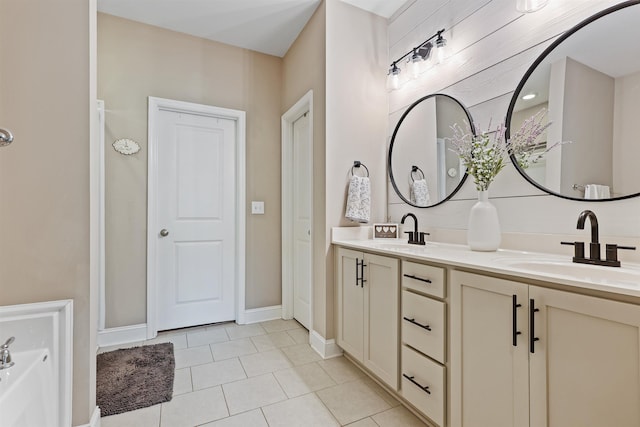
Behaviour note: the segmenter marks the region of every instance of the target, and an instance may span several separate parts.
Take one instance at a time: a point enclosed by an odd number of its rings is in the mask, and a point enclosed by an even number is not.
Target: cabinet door
[[[399,336],[399,260],[370,254],[365,254],[365,272],[364,295],[365,338],[364,365],[368,368],[394,390],[398,390]]]
[[[563,427],[568,426],[594,427],[598,426],[635,427],[640,426],[640,306],[531,286],[529,292],[530,299],[539,311],[534,313],[534,334],[540,339],[534,342],[534,350],[530,357],[531,426]]]
[[[336,337],[337,343],[341,348],[359,361],[363,361],[364,347],[364,292],[360,282],[355,279],[361,275],[360,267],[356,264],[363,260],[363,253],[343,248],[337,248],[337,255],[336,279],[337,287],[337,332]]]
[[[476,427],[527,426],[529,422],[527,323],[527,304],[528,286],[520,283],[452,270],[451,277],[451,331],[451,425],[457,427]],[[514,344],[514,331],[521,333],[516,335]]]

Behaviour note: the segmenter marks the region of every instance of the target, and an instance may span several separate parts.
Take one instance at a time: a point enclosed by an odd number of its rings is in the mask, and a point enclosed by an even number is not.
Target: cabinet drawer
[[[401,395],[417,409],[440,426],[444,426],[445,402],[445,368],[408,347],[402,345],[402,374]],[[428,386],[428,390],[423,389]]]
[[[404,290],[402,293],[402,342],[416,349],[443,363],[445,362],[445,351],[446,327],[445,304],[442,302]]]
[[[402,285],[403,287],[440,298],[445,298],[444,274],[445,273],[443,268],[420,264],[407,261],[403,261],[402,268]]]

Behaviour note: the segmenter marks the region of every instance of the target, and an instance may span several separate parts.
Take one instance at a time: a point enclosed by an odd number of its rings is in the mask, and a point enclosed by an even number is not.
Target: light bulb
[[[393,90],[397,90],[399,87],[399,76],[401,69],[397,67],[396,63],[394,62],[391,67],[387,76],[386,87],[389,91]]]
[[[436,40],[436,48],[437,46],[436,53],[437,61],[438,63],[442,63],[448,56],[447,40],[443,38],[441,32],[438,32],[438,36]]]
[[[407,62],[409,76],[414,79],[418,78],[422,70],[422,66],[424,61],[422,56],[419,54],[417,49],[414,49],[412,54],[409,58]]]

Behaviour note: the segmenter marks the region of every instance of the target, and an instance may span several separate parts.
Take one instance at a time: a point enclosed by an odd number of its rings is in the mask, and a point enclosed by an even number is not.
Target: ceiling
[[[417,0],[340,0],[344,2],[360,8],[389,19],[400,9],[406,4],[415,2]]]
[[[101,12],[195,36],[280,57],[284,56],[315,11],[322,0],[98,0],[98,10]],[[388,18],[409,0],[341,0],[345,2]]]

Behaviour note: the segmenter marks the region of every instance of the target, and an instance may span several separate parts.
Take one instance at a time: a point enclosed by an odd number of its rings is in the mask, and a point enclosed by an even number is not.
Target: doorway
[[[158,331],[230,320],[241,320],[239,314],[244,312],[244,138],[245,112],[178,101],[149,97],[148,177],[147,284],[147,335],[151,339]]]
[[[312,330],[313,297],[312,293],[313,271],[313,113],[313,94],[310,90],[292,107],[282,117],[282,269],[283,318],[288,319],[294,318],[306,328]]]

